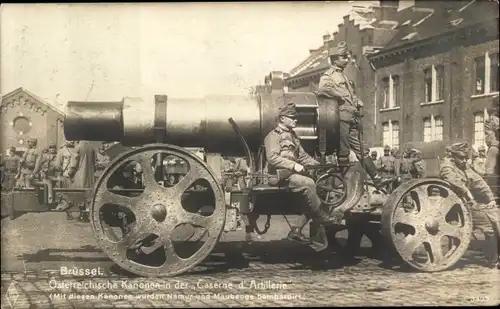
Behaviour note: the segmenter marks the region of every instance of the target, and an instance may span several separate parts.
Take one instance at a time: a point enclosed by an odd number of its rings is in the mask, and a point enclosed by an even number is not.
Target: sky
[[[186,98],[201,97],[212,94],[248,94],[248,88],[263,83],[265,75],[273,70],[288,71],[307,57],[310,49],[320,47],[324,33],[336,31],[353,4],[367,4],[374,1],[335,1],[329,2],[226,3],[110,4],[5,4],[1,6],[0,33],[0,93],[3,95],[22,86],[46,101],[59,107],[64,106],[68,100],[117,101],[126,96],[139,97],[152,102],[154,94],[166,94],[170,97]]]

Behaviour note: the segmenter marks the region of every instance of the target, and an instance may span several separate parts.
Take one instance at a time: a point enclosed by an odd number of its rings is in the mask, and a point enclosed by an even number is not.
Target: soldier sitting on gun
[[[491,189],[483,179],[465,163],[470,154],[470,149],[467,143],[455,143],[450,148],[452,159],[446,161],[440,169],[440,177],[449,183],[458,194],[462,198],[469,204],[472,215],[474,229],[481,229],[485,236],[486,244],[483,249],[483,251],[487,258],[489,267],[500,267],[499,262],[499,255],[498,238],[500,235],[500,216],[499,209]]]
[[[266,136],[264,142],[268,167],[270,173],[277,172],[279,181],[287,184],[291,191],[300,193],[308,207],[307,214],[301,217],[300,222],[292,228],[288,236],[289,240],[294,240],[307,243],[308,239],[302,233],[303,228],[310,218],[322,224],[338,223],[339,219],[330,217],[320,209],[322,204],[316,192],[316,186],[314,180],[306,175],[304,165],[316,165],[320,163],[314,159],[308,154],[304,150],[297,135],[293,130],[297,123],[298,114],[294,102],[282,107],[279,112],[279,124],[271,131]],[[286,176],[280,177],[280,171]]]
[[[27,188],[33,188],[32,182],[34,177],[34,171],[37,161],[41,159],[41,154],[37,147],[37,139],[31,137],[28,141],[28,149],[26,150],[21,158],[20,163],[21,168],[16,176],[16,180],[20,178],[20,187]]]

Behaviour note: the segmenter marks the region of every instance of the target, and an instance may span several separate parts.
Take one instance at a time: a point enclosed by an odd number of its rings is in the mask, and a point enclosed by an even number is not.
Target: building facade
[[[390,19],[395,17],[397,13],[397,7],[383,4],[379,5],[363,6],[353,6],[351,12],[343,18],[343,22],[338,25],[338,31],[331,34],[323,35],[323,45],[318,48],[310,50],[310,56],[290,71],[290,76],[285,80],[289,91],[316,91],[321,76],[330,66],[328,58],[328,49],[337,45],[340,41],[344,41],[348,44],[352,56],[353,64],[346,68],[345,73],[348,78],[355,82],[357,94],[365,103],[374,99],[373,87],[366,87],[373,84],[375,77],[375,73],[367,60],[366,55],[381,48],[387,44],[395,33],[393,29],[394,25]],[[373,125],[376,110],[364,108],[363,123],[365,127]],[[364,139],[369,147],[378,146],[374,130],[365,130]]]
[[[403,145],[415,142],[438,142],[449,143],[458,140],[464,140],[475,146],[484,145],[484,120],[488,116],[487,109],[491,104],[491,97],[499,92],[498,67],[499,48],[498,31],[498,3],[493,1],[452,1],[446,2],[414,1],[413,5],[397,12],[396,19],[396,33],[388,44],[381,50],[368,56],[368,59],[376,69],[375,82],[373,88],[374,98],[365,102],[370,104],[375,113],[375,127],[376,137],[381,144]],[[418,17],[415,12],[422,13]]]
[[[31,138],[37,138],[39,149],[46,148],[53,143],[59,148],[64,141],[63,123],[64,119],[64,113],[23,88],[19,88],[2,97],[0,108],[0,121],[1,125],[0,148],[4,154],[8,148],[15,146],[18,151],[25,151],[27,140]]]

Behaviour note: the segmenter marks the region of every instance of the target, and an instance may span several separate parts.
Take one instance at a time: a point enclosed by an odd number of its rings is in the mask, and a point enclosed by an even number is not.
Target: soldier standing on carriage
[[[21,158],[16,152],[16,148],[13,146],[9,148],[7,156],[3,161],[3,171],[2,190],[10,190],[14,188],[16,184],[16,176],[20,170],[20,166]]]
[[[500,212],[491,189],[483,179],[467,165],[466,161],[470,154],[470,149],[467,143],[455,143],[450,148],[452,158],[444,162],[440,169],[440,177],[449,183],[460,196],[467,201],[470,207],[472,215],[474,229],[480,229],[484,233],[486,242],[483,251],[487,258],[489,267],[496,267],[500,268],[499,259],[500,216]]]
[[[25,188],[29,188],[33,187],[32,185],[32,181],[34,177],[34,172],[37,161],[41,159],[41,152],[37,148],[37,139],[31,137],[28,141],[28,149],[26,150],[21,158],[20,163],[21,168],[17,175],[16,174],[16,179],[20,179],[19,186]]]
[[[369,148],[363,145],[363,153],[361,153],[361,136],[360,127],[361,117],[360,110],[364,104],[356,95],[353,82],[347,79],[343,72],[349,61],[350,57],[346,42],[343,41],[329,51],[329,59],[332,66],[321,76],[318,87],[318,96],[323,99],[330,101],[328,104],[338,104],[339,108],[340,127],[339,142],[340,146],[338,152],[338,163],[344,164],[349,162],[349,156],[351,149],[359,161],[363,163],[365,170],[372,179],[377,187],[383,187],[392,182],[392,179],[381,176],[378,172],[374,162],[369,155]]]
[[[492,98],[492,107],[490,110],[490,114],[489,119],[485,121],[484,125],[485,137],[485,141],[488,147],[487,156],[485,164],[485,175],[494,175],[498,174],[499,170],[500,153],[499,152],[499,137],[500,133],[499,118],[499,96],[497,95]]]
[[[55,143],[48,146],[48,150],[43,152],[41,158],[38,162],[38,164],[35,168],[35,171],[40,171],[40,179],[48,179],[53,180],[56,175],[58,168],[56,163],[57,149]]]
[[[307,206],[306,214],[303,215],[297,224],[292,227],[288,235],[288,239],[306,243],[310,241],[302,234],[302,230],[305,225],[311,219],[323,224],[336,223],[340,223],[338,218],[333,218],[329,216],[321,210],[322,203],[316,192],[316,186],[314,180],[306,175],[304,165],[316,165],[320,163],[314,159],[308,154],[304,150],[297,135],[293,130],[297,123],[298,114],[294,103],[290,103],[279,110],[279,122],[277,126],[267,134],[264,140],[269,173],[285,174],[288,176],[282,178],[278,177],[280,182],[287,185],[292,191],[300,194]]]

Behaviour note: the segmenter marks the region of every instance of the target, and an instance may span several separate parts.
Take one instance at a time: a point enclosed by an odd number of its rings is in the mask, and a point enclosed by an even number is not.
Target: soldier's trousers
[[[500,222],[500,208],[489,208],[484,204],[477,204],[471,208],[471,212],[472,216],[474,230],[479,230],[483,232],[487,242],[483,250],[485,254],[489,260],[494,259],[498,259],[499,252]],[[492,240],[494,241],[487,241]]]
[[[492,146],[491,148],[490,146],[487,152],[487,157],[485,163],[485,174],[488,175],[495,175],[498,173],[499,167],[499,156],[500,158],[499,148],[497,147]]]
[[[292,174],[288,179],[288,186],[292,192],[299,193],[303,199],[303,201],[307,206],[306,214],[309,218],[314,219],[320,217],[321,207],[322,203],[316,192],[316,186],[314,181],[312,178],[298,174]]]
[[[361,150],[361,144],[359,136],[359,127],[357,124],[340,121],[339,144],[338,158],[345,158],[349,157],[350,150],[352,150],[360,161],[365,157],[369,155],[369,149],[364,143],[363,147],[364,153],[362,157]]]

